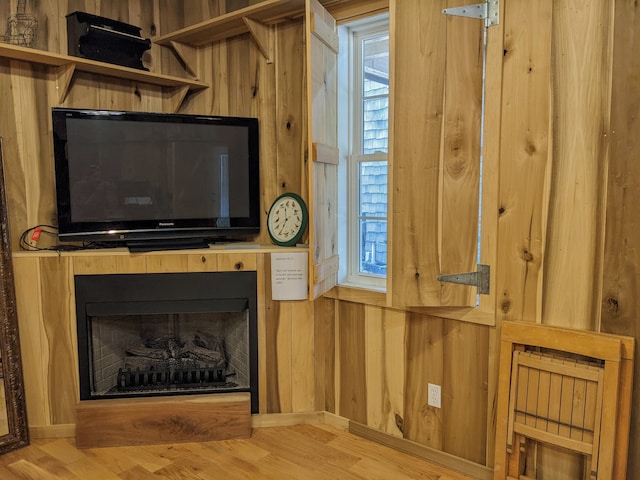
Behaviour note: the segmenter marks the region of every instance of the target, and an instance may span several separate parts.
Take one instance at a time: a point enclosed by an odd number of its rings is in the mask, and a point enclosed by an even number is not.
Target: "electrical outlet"
[[[441,386],[429,383],[428,386],[428,405],[438,408],[441,408]]]

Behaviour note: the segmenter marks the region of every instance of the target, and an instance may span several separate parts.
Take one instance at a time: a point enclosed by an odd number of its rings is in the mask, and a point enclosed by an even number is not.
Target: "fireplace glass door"
[[[201,302],[190,302],[190,307],[199,306],[208,311],[200,312],[123,314],[117,312],[128,305],[110,304],[89,304],[86,309],[90,314],[90,396],[113,396],[161,393],[180,393],[210,391],[247,391],[249,387],[249,364],[248,310],[245,305],[238,305],[226,312],[210,311],[217,306]]]
[[[251,392],[252,412],[257,411],[257,321],[255,272],[201,272],[197,273],[84,275],[75,277],[80,385],[80,400],[126,397],[206,393]]]

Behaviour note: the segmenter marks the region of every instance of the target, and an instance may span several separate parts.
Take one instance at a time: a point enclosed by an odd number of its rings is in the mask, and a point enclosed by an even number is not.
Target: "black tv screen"
[[[191,243],[194,247],[224,238],[234,238],[257,234],[260,230],[259,195],[259,153],[258,120],[254,118],[209,116],[53,108],[52,113],[59,237],[67,240],[114,241],[143,249],[147,246],[151,249],[164,245],[185,248]]]

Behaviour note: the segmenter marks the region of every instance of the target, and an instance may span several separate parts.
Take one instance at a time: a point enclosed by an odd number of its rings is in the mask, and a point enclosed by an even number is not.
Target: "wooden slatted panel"
[[[554,443],[577,449],[583,453],[591,454],[593,448],[594,428],[600,419],[596,419],[598,397],[598,384],[602,379],[602,368],[596,368],[567,359],[559,359],[526,352],[514,352],[514,368],[518,369],[517,393],[514,405],[515,413],[513,430],[531,437],[548,441],[555,438]],[[551,389],[550,375],[560,376],[563,380],[561,388]],[[565,444],[563,439],[573,440]],[[542,432],[538,437],[536,432]]]
[[[308,116],[307,120],[308,138],[308,146],[318,143],[337,148],[337,53],[326,45],[336,43],[327,40],[331,31],[336,32],[335,20],[317,0],[306,0],[306,12],[307,66],[307,100]],[[309,194],[307,200],[310,218],[309,231],[310,254],[309,259],[309,272],[319,271],[316,267],[337,254],[337,165],[307,161]],[[337,284],[337,272],[326,270],[329,275],[325,278],[318,278],[310,290],[311,297],[316,298]],[[314,25],[323,25],[322,32],[313,33]]]
[[[495,478],[517,477],[523,472],[521,456],[517,433],[546,444],[543,454],[556,461],[553,453],[561,451],[575,451],[590,456],[590,474],[595,478],[621,478],[620,469],[626,455],[628,431],[620,421],[625,421],[631,399],[627,383],[630,379],[622,367],[629,352],[628,348],[634,344],[634,338],[615,336],[529,324],[507,322],[502,325],[502,342],[500,372],[501,379],[510,378],[511,391],[507,402],[505,392],[510,382],[501,381],[498,414],[503,415],[506,409],[508,422],[498,421],[496,439]],[[551,343],[559,354],[550,357],[520,352],[526,345],[536,348],[548,348]],[[548,371],[551,375],[546,392],[540,390],[540,370]],[[538,403],[541,395],[549,395],[545,414]],[[534,424],[526,420],[532,416],[536,418],[543,416],[544,422]],[[599,362],[576,360],[574,354],[595,359]],[[538,382],[530,382],[533,370],[538,371]],[[573,464],[570,460],[560,468],[570,470]],[[535,397],[528,392],[533,388],[537,389]],[[617,408],[621,408],[626,414],[618,415]],[[564,456],[565,461],[574,457]]]

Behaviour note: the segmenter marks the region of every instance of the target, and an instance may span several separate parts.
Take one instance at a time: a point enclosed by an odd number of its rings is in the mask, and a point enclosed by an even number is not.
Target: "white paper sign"
[[[285,253],[271,253],[271,268],[272,300],[303,300],[307,299],[308,265],[307,252],[287,252]]]

